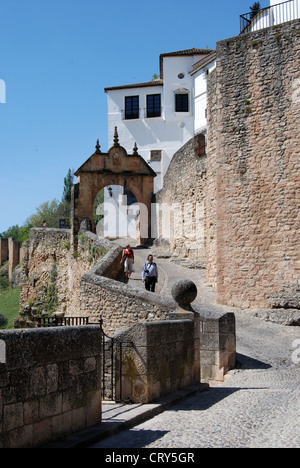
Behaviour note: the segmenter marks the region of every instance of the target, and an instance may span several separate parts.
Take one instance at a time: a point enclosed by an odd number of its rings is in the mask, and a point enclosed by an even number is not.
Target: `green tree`
[[[7,238],[14,237],[16,241],[23,242],[21,241],[26,241],[28,238],[30,229],[33,227],[30,223],[25,223],[24,225],[20,227],[17,225],[12,226],[5,231],[1,233],[0,232],[0,237],[3,238]]]
[[[20,229],[18,225],[15,225],[10,227],[0,235],[1,238],[7,238],[14,237],[17,241],[17,239],[19,235],[19,231]]]
[[[27,220],[27,223],[34,227],[42,227],[45,220],[47,227],[51,228],[55,228],[59,227],[59,220],[60,216],[59,209],[60,203],[56,198],[51,201],[47,201],[43,203],[38,207],[36,209],[36,213],[32,214]]]
[[[67,175],[64,179],[64,186],[63,190],[62,203],[69,203],[70,205],[71,199],[71,193],[72,187],[74,184],[74,171],[73,171],[70,169],[69,168]]]
[[[67,219],[66,220],[66,227],[70,229],[71,221],[71,199],[72,187],[74,184],[74,171],[70,169],[69,169],[67,174],[65,178],[64,179],[64,185],[62,199],[61,203],[58,209],[59,214],[59,218]]]
[[[260,2],[256,2],[250,7],[251,11],[250,18],[253,19],[261,9],[261,7]]]
[[[36,212],[29,216],[24,225],[20,227],[18,225],[12,226],[0,234],[0,238],[6,238],[13,237],[18,241],[26,241],[28,238],[30,229],[35,228],[42,227],[45,220],[47,228],[59,228],[59,219],[65,219],[66,221],[67,227],[70,227],[71,201],[71,193],[74,177],[74,171],[69,169],[64,181],[62,200],[53,199],[52,201],[46,201],[36,208]]]
[[[0,329],[3,328],[5,328],[7,326],[8,322],[8,320],[3,313],[0,312]]]

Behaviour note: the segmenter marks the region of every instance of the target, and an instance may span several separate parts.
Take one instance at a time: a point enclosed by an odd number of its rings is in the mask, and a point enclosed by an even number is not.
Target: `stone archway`
[[[132,154],[127,154],[127,152],[119,143],[117,128],[115,128],[114,144],[107,153],[101,153],[100,148],[99,141],[97,141],[96,150],[75,173],[77,181],[72,190],[72,230],[73,236],[79,233],[80,227],[82,221],[86,219],[91,222],[92,229],[94,229],[93,218],[93,208],[94,200],[97,194],[102,188],[112,185],[120,185],[128,188],[136,197],[138,202],[143,209],[141,210],[140,223],[147,226],[147,235],[141,236],[140,241],[142,243],[150,236],[151,222],[151,205],[154,187],[154,178],[156,174],[143,158],[139,154],[135,144]]]

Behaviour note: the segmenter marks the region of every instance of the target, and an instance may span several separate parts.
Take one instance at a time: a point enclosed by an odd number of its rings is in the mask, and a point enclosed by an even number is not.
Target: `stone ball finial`
[[[190,304],[196,299],[197,295],[197,288],[195,284],[195,283],[190,280],[178,280],[173,286],[171,292],[173,298],[178,304],[182,306],[184,305],[186,306]]]

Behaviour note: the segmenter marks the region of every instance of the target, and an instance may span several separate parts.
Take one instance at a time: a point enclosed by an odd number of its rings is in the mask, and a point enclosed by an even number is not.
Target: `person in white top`
[[[146,290],[153,292],[155,292],[155,286],[158,280],[158,269],[156,263],[152,260],[154,259],[152,254],[149,254],[147,260],[148,260],[145,264],[142,271],[142,280],[145,285]]]

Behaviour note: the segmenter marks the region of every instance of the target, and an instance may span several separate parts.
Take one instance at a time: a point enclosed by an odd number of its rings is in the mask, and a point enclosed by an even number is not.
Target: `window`
[[[189,97],[188,93],[176,93],[175,96],[175,111],[178,112],[189,112]]]
[[[125,119],[138,119],[139,117],[139,96],[128,96],[130,97],[125,97]]]
[[[161,95],[159,94],[155,94],[151,95],[147,95],[147,118],[156,117],[160,117],[161,115]]]
[[[150,162],[160,162],[162,158],[162,150],[151,150],[150,153]]]

